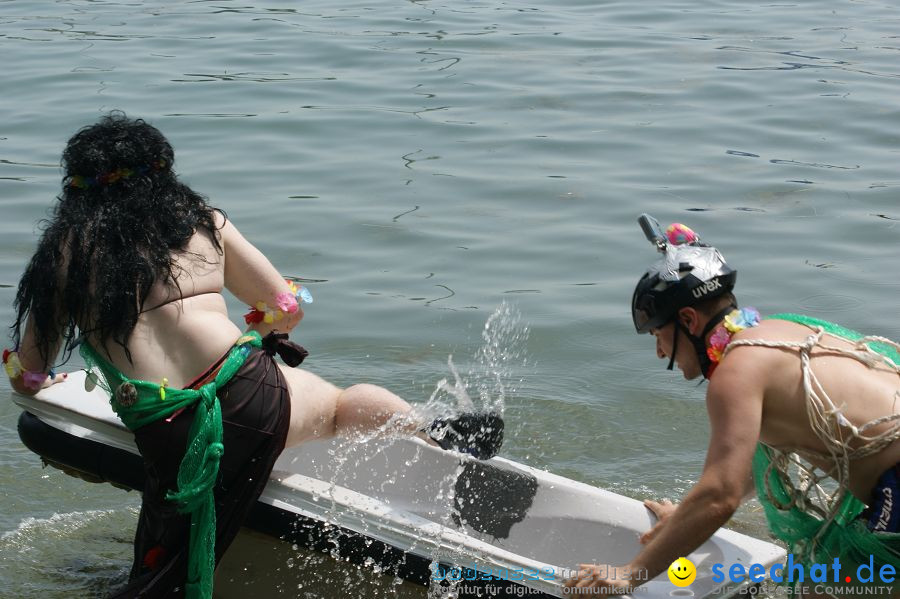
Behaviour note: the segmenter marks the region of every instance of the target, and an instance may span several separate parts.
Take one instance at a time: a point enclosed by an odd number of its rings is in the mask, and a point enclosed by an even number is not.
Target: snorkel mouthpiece
[[[647,213],[642,213],[638,219],[638,221],[646,237],[657,249],[660,253],[665,253],[666,249],[666,238],[663,234],[659,222]]]

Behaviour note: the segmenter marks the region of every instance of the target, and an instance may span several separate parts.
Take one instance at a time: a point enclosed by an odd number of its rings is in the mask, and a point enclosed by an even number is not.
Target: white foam
[[[40,518],[28,517],[22,520],[14,530],[4,532],[0,537],[0,541],[14,541],[25,536],[32,536],[36,533],[43,532],[50,534],[61,532],[71,532],[81,528],[92,522],[114,513],[116,510],[110,509],[106,510],[92,510],[63,513],[55,513],[47,518]]]

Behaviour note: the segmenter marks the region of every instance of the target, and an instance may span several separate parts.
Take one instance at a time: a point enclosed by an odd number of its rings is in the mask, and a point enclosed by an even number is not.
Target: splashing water
[[[516,380],[513,374],[515,368],[526,364],[524,347],[530,330],[522,324],[520,312],[504,301],[486,321],[481,334],[483,343],[475,355],[474,363],[463,380],[454,364],[452,355],[448,357],[448,367],[455,381],[451,385],[446,378],[439,380],[425,407],[438,415],[448,415],[469,411],[493,411],[502,415],[507,395],[515,391],[515,385],[521,382],[521,378]],[[469,391],[476,392],[477,402],[472,399]]]
[[[522,325],[519,312],[504,302],[490,315],[481,331],[482,343],[465,375],[461,375],[451,356],[446,360],[450,375],[438,381],[427,401],[416,405],[410,414],[395,416],[380,428],[351,438],[342,439],[328,450],[328,458],[315,464],[316,479],[330,482],[328,489],[314,500],[325,506],[322,528],[326,533],[329,554],[336,560],[347,561],[342,547],[352,544],[347,532],[335,525],[347,509],[338,498],[343,489],[352,488],[358,474],[369,469],[385,476],[368,490],[392,506],[399,500],[396,489],[402,487],[406,476],[418,478],[423,475],[415,467],[424,458],[420,445],[404,459],[389,464],[384,452],[398,439],[408,437],[411,430],[421,429],[435,419],[473,412],[503,412],[506,399],[519,381],[511,374],[524,364],[524,346],[529,331]],[[407,553],[431,553],[433,569],[438,562],[463,563],[467,558],[463,547],[454,547],[443,537],[446,531],[461,529],[455,514],[456,485],[464,464],[463,460],[452,460],[433,478],[428,492],[429,511],[420,515],[439,525],[437,533],[430,533],[434,538],[417,538]],[[349,584],[367,596],[374,596],[371,586],[372,573],[395,577],[392,588],[396,589],[404,581],[396,575],[406,563],[406,555],[388,568],[377,567],[374,561],[363,562],[361,572],[369,575],[355,581],[342,576],[317,582],[345,587]],[[288,566],[306,572],[308,577],[328,577],[317,564],[318,557],[298,554]],[[436,592],[442,597],[452,596],[454,588],[429,589],[429,596]],[[367,535],[370,525],[364,521],[362,535]],[[394,595],[387,589],[384,597]],[[439,551],[427,548],[442,547]]]
[[[521,378],[515,381],[512,374],[517,361],[525,365],[524,346],[528,336],[528,329],[521,324],[521,315],[516,309],[504,301],[487,320],[482,330],[483,343],[476,354],[475,362],[464,381],[452,360],[452,356],[448,356],[448,366],[454,378],[452,386],[445,378],[439,381],[427,405],[432,406],[436,403],[438,413],[445,415],[470,411],[494,412],[503,415],[507,394],[514,392],[514,383],[521,383]],[[432,554],[431,573],[435,573],[441,561],[451,564],[470,561],[464,547],[447,547],[446,543],[440,543],[445,548]],[[446,580],[439,583],[432,578],[428,582],[427,599],[448,599],[458,597],[460,581]],[[463,470],[463,462],[459,462],[454,471],[447,474],[444,481],[447,486],[446,499],[449,505],[454,505],[456,497],[456,483]],[[441,518],[442,531],[458,528],[460,523],[454,517],[455,511],[450,509]],[[455,409],[449,408],[448,403],[440,400],[445,396],[455,400]],[[478,404],[470,396],[469,389],[477,391]]]
[[[472,411],[475,409],[474,403],[471,399],[461,378],[452,360],[452,355],[448,355],[447,365],[454,377],[454,384],[450,385],[446,378],[439,381],[436,385],[435,391],[429,401],[436,399],[439,393],[445,393],[456,398],[456,408],[459,412]]]
[[[493,408],[502,413],[507,394],[515,391],[514,383],[521,383],[521,378],[514,382],[512,373],[515,363],[519,362],[521,366],[525,366],[525,344],[530,330],[521,323],[521,315],[514,307],[504,302],[491,316],[487,321],[482,332],[484,343],[478,352],[475,360],[481,370],[475,372],[479,397],[484,408]]]

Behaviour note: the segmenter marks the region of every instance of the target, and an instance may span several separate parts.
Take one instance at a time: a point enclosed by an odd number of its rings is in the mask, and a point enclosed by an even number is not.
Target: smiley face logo
[[[668,576],[673,585],[680,587],[685,587],[694,582],[697,572],[696,568],[691,561],[682,557],[673,562],[668,569]]]

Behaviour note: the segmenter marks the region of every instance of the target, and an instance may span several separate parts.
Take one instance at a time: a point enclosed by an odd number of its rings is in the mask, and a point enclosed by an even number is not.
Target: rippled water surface
[[[425,401],[448,371],[448,354],[462,373],[475,369],[484,323],[504,301],[516,309],[530,332],[505,402],[509,436],[503,455],[635,497],[677,497],[699,477],[708,433],[702,388],[685,382],[656,359],[651,338],[634,336],[627,307],[637,277],[655,256],[634,221],[640,211],[693,226],[740,270],[739,298],[764,312],[795,310],[898,339],[898,150],[900,143],[900,10],[892,3],[842,0],[828,3],[548,1],[277,2],[17,2],[0,0],[0,52],[3,75],[0,118],[0,322],[11,323],[14,287],[34,247],[36,226],[60,189],[59,153],[71,133],[114,107],[154,122],[174,143],[180,176],[222,208],[283,273],[308,279],[317,301],[294,336],[311,350],[309,368],[342,385],[365,380],[386,385],[414,401]],[[98,596],[123,578],[129,561],[138,496],[44,470],[16,438],[17,408],[3,401],[0,415],[0,589],[15,597]],[[311,574],[298,583],[291,550],[271,547],[272,570],[231,570],[221,596],[257,584],[295,596],[326,597],[425,592],[381,586],[380,578],[332,563],[308,569],[331,572],[319,586]],[[752,507],[741,511],[732,526],[762,537],[764,520]],[[233,553],[255,555],[259,540],[247,535]],[[242,307],[230,299],[236,321]]]

